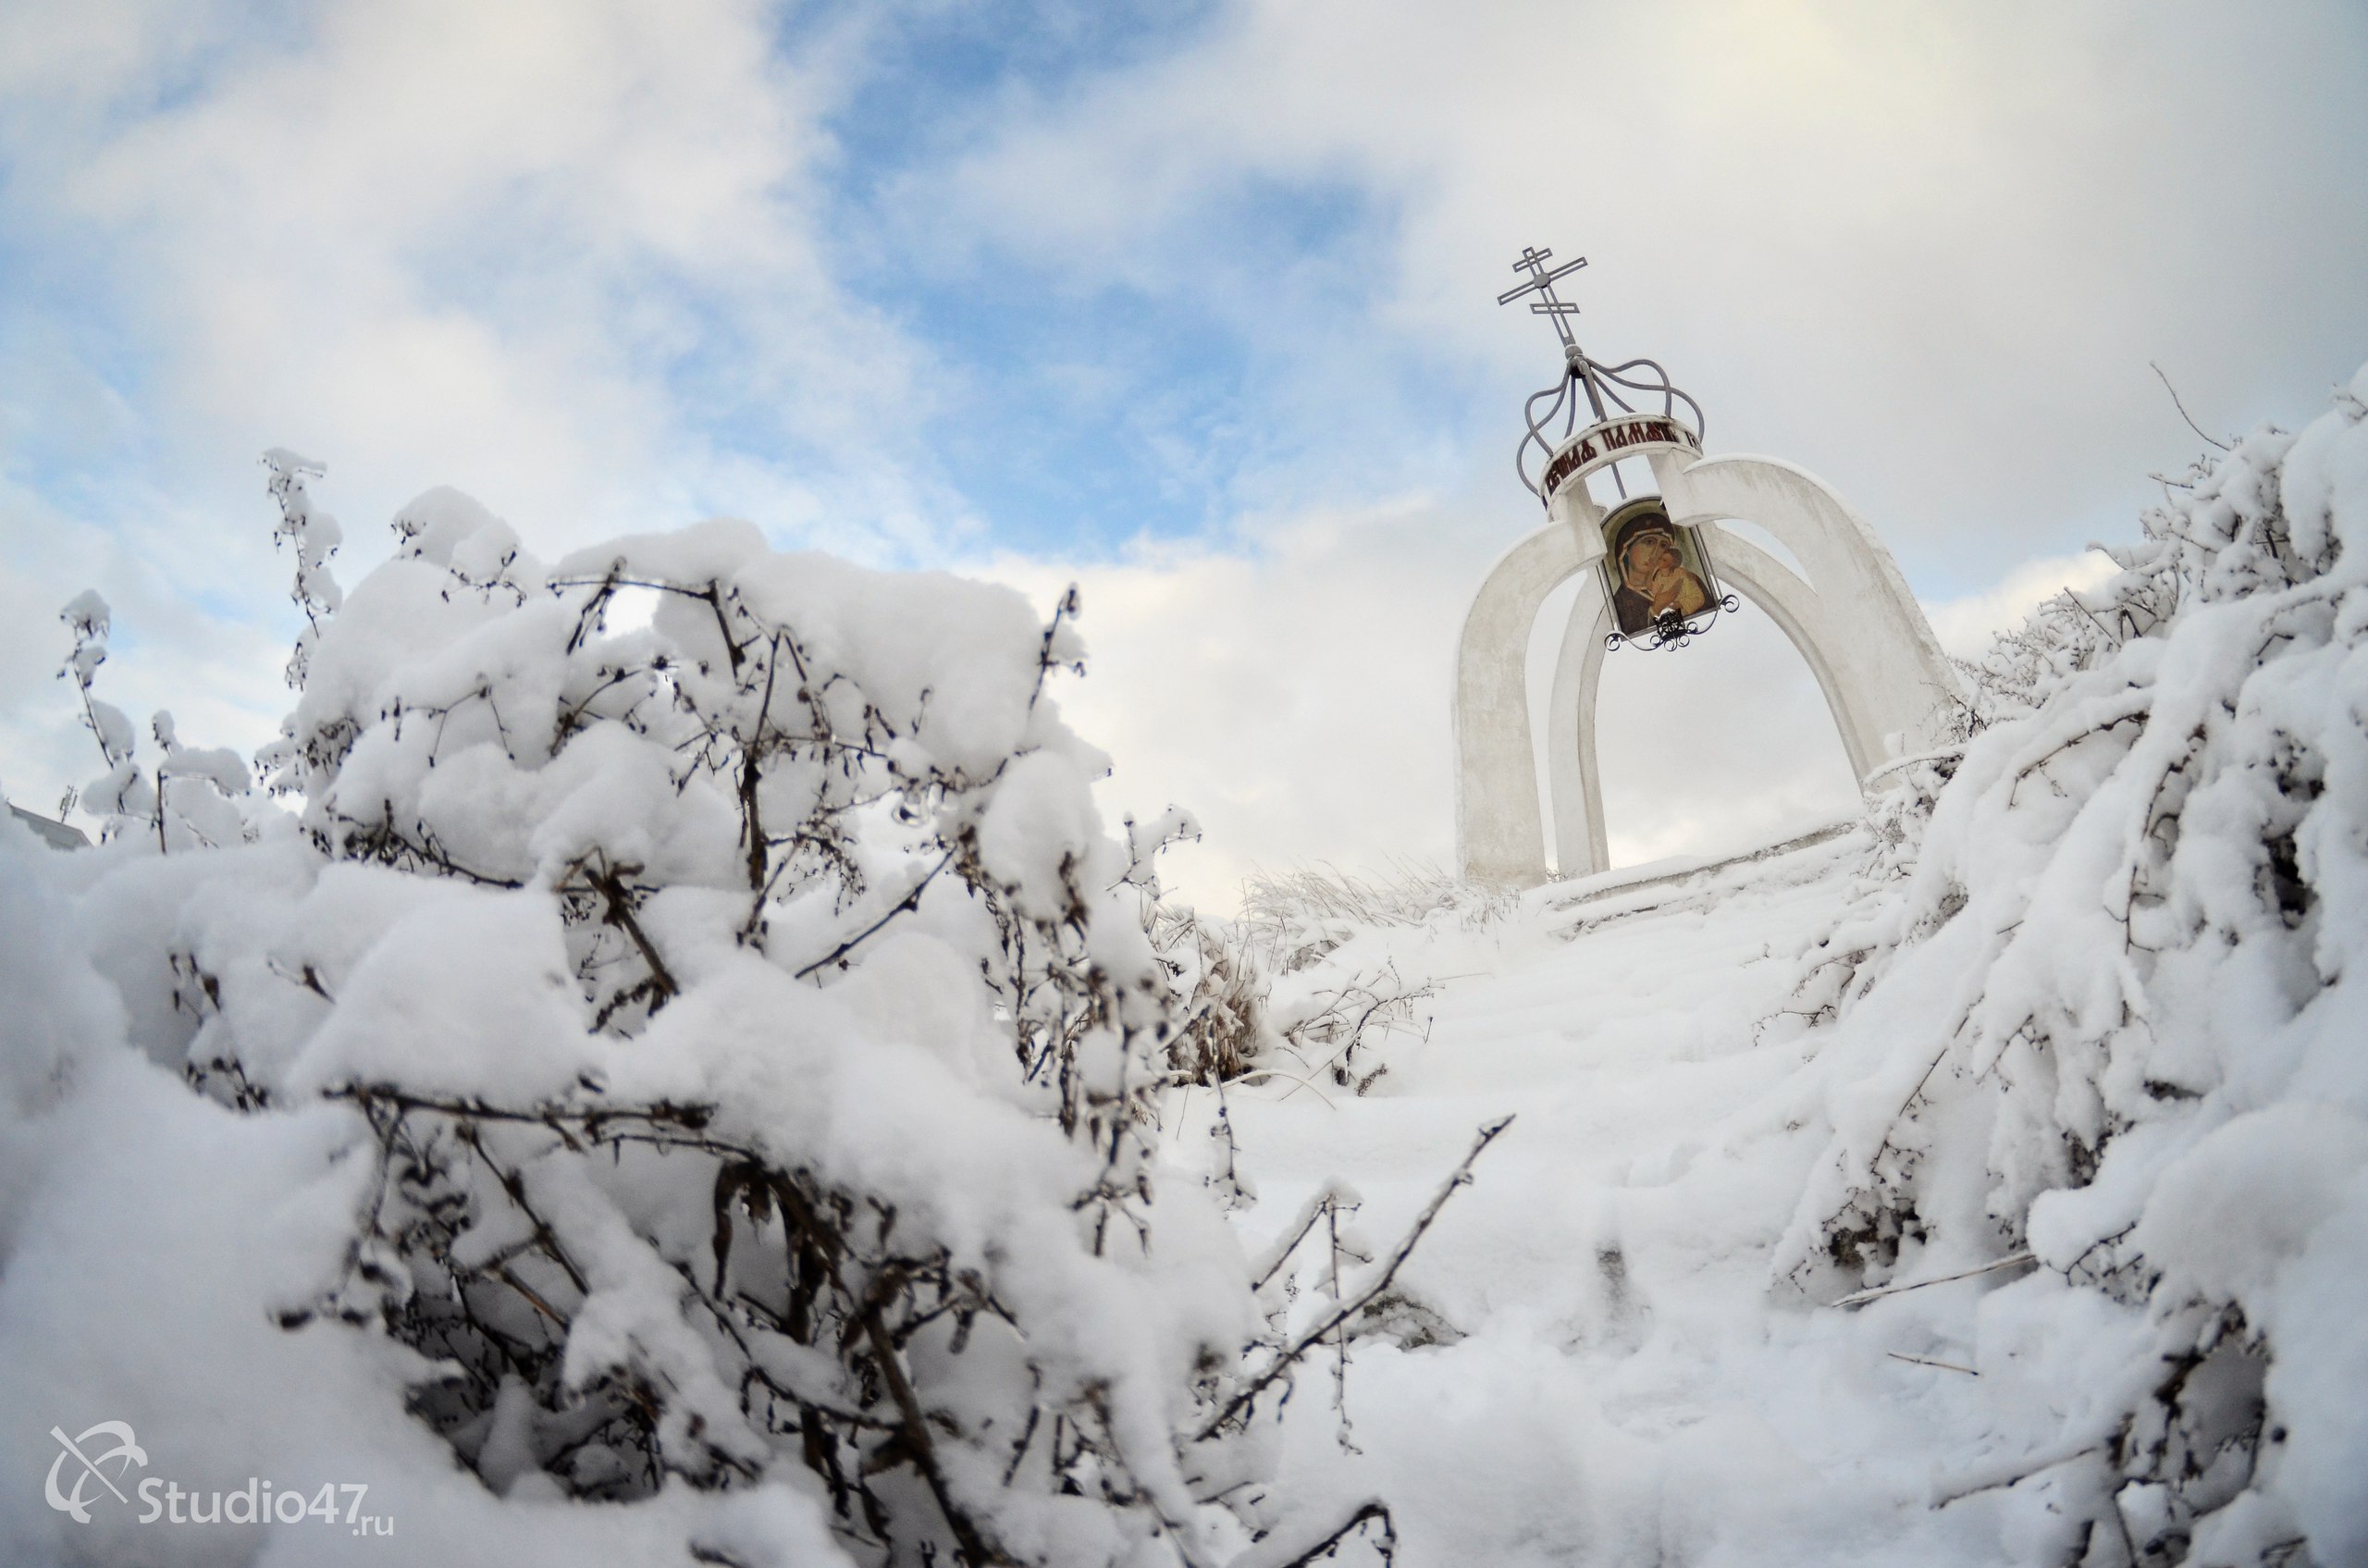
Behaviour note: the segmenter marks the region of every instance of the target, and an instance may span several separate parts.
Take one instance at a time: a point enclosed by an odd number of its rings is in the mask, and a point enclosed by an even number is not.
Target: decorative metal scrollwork
[[[1632,638],[1615,630],[1605,636],[1606,650],[1615,650],[1625,643],[1646,651],[1683,648],[1694,638],[1708,631],[1721,611],[1732,613],[1740,610],[1740,600],[1732,593],[1724,593],[1708,609],[1684,617],[1674,610],[1665,611],[1643,635]]]

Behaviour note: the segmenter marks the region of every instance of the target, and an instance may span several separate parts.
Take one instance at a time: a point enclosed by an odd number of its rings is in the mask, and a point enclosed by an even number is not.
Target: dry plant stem
[[[1281,1097],[1287,1099],[1301,1088],[1307,1089],[1330,1109],[1338,1109],[1314,1084],[1306,1080],[1273,1068],[1261,1066],[1252,1068],[1241,1076],[1245,1087],[1260,1078],[1276,1078],[1285,1080],[1296,1086]]]
[[[1250,1381],[1194,1438],[1206,1441],[1219,1434],[1239,1416],[1246,1415],[1258,1396],[1283,1376],[1301,1355],[1350,1321],[1385,1290],[1456,1190],[1471,1182],[1474,1163],[1515,1117],[1509,1116],[1482,1128],[1472,1149],[1425,1207],[1374,1279],[1351,1302],[1338,1303],[1333,1313],[1299,1338],[1263,1372]]]
[[[1305,1568],[1319,1558],[1331,1555],[1339,1543],[1368,1522],[1378,1520],[1381,1525],[1380,1538],[1375,1543],[1375,1551],[1385,1566],[1395,1562],[1396,1537],[1392,1517],[1387,1505],[1376,1499],[1365,1502],[1331,1533],[1299,1554],[1274,1568]]]
[[[882,929],[899,915],[916,909],[926,888],[955,859],[956,851],[950,848],[905,896],[882,915],[870,925],[845,940],[830,953],[796,971],[796,978],[806,979],[846,957],[857,946]]]
[[[524,1179],[517,1169],[505,1169],[486,1148],[478,1129],[473,1121],[459,1121],[461,1139],[495,1176],[507,1197],[534,1228],[530,1244],[545,1253],[564,1271],[580,1296],[588,1296],[592,1290],[585,1275],[562,1249],[551,1226],[526,1198]]]
[[[629,893],[621,877],[637,869],[630,867],[620,869],[604,865],[596,872],[587,862],[577,867],[590,888],[602,895],[608,920],[621,928],[635,945],[651,970],[651,979],[662,1002],[679,994],[679,986],[650,940],[634,915]]]
[[[771,1170],[758,1152],[709,1137],[701,1131],[712,1114],[706,1106],[664,1106],[623,1112],[550,1107],[539,1111],[508,1109],[477,1103],[441,1102],[372,1085],[331,1091],[328,1097],[352,1099],[367,1112],[382,1105],[394,1110],[396,1121],[412,1111],[443,1115],[457,1122],[462,1142],[491,1168],[504,1193],[535,1228],[532,1243],[563,1268],[580,1291],[587,1290],[583,1275],[560,1247],[546,1220],[527,1203],[521,1177],[494,1160],[475,1130],[478,1119],[541,1127],[580,1153],[586,1142],[635,1142],[698,1150],[770,1177],[765,1185],[785,1218],[820,1258],[830,1285],[852,1308],[882,1386],[901,1418],[893,1424],[859,1416],[863,1425],[894,1432],[954,1535],[962,1562],[973,1568],[990,1568],[1013,1562],[955,1495],[936,1451],[924,1407],[905,1371],[895,1333],[882,1315],[885,1298],[895,1291],[879,1288],[898,1278],[893,1262],[878,1278],[871,1291],[857,1290],[840,1268],[846,1242],[793,1181]],[[562,1332],[568,1317],[500,1263],[489,1271]],[[706,1302],[720,1322],[729,1324],[718,1300]],[[392,1122],[381,1126],[382,1145],[391,1135]],[[719,1248],[719,1295],[723,1283]]]
[[[2157,363],[2150,361],[2150,366],[2162,381],[2181,418],[2196,435],[2222,451],[2230,450],[2227,444],[2212,437],[2202,429],[2189,414],[2172,383]]]
[[[874,1305],[864,1314],[864,1329],[884,1383],[905,1419],[899,1435],[913,1453],[915,1463],[955,1536],[965,1561],[975,1568],[1012,1562],[1012,1559],[989,1539],[952,1494],[929,1432],[926,1415],[902,1366],[901,1359]]]
[[[2034,1253],[2024,1252],[1977,1267],[1932,1278],[1888,1285],[1857,1291],[1830,1303],[1833,1307],[1853,1307],[1879,1298],[1930,1286],[1976,1277],[2035,1261]]]
[[[1298,1247],[1336,1204],[1328,1191],[1325,1197],[1307,1210],[1303,1222],[1289,1241],[1274,1250],[1271,1263],[1252,1282],[1252,1290],[1263,1290],[1289,1259]]]
[[[1350,1424],[1346,1408],[1346,1379],[1349,1348],[1345,1320],[1334,1332],[1336,1411],[1339,1421],[1338,1439],[1343,1449],[1353,1449],[1350,1432]],[[1338,1229],[1338,1204],[1327,1204],[1326,1223],[1329,1241],[1328,1255],[1330,1292],[1336,1303],[1341,1296],[1339,1264],[1341,1251]]]
[[[758,734],[744,750],[736,791],[743,817],[742,829],[746,848],[748,884],[752,891],[761,895],[768,886],[768,846],[761,821],[759,790],[763,776],[763,716],[770,711],[778,663],[779,639],[775,638],[775,658],[767,661],[764,693],[758,703]]]
[[[2033,1476],[2103,1450],[2107,1444],[2099,1440],[2066,1453],[2044,1459],[2027,1469],[2007,1476],[1966,1487],[1934,1500],[1930,1506],[1936,1510],[1987,1491],[2010,1488]]]
[[[104,764],[111,770],[116,764],[106,747],[102,731],[92,706],[89,679],[83,676],[77,681],[86,725],[100,747]],[[160,856],[167,853],[166,832],[166,777],[161,762],[156,772],[154,821]],[[82,645],[78,642],[78,653]]]

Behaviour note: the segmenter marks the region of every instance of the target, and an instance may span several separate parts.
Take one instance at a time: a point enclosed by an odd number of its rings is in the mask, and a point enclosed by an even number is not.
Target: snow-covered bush
[[[1184,1007],[1181,1021],[1171,1042],[1167,1059],[1185,1082],[1212,1085],[1240,1078],[1279,1040],[1268,1018],[1270,981],[1254,952],[1240,940],[1233,924],[1178,907],[1160,912],[1153,926],[1154,939]]]
[[[1368,1061],[1385,1035],[1415,1028],[1422,1004],[1434,994],[1429,982],[1402,974],[1393,957],[1334,959],[1343,948],[1357,948],[1376,932],[1406,928],[1476,932],[1511,911],[1514,895],[1460,881],[1429,867],[1401,864],[1387,874],[1363,876],[1317,865],[1256,874],[1244,885],[1242,912],[1229,920],[1186,910],[1164,911],[1153,930],[1186,1008],[1172,1061],[1188,1081],[1207,1084],[1262,1074],[1299,1074],[1363,1093],[1388,1068]]]
[[[2101,591],[2054,602],[1977,667],[1980,724],[1911,842],[1912,870],[1827,942],[1842,988],[1838,1050],[1854,1059],[1829,1107],[1835,1131],[1778,1262],[1795,1279],[1881,1280],[1909,1241],[1972,1261],[2028,1251],[2087,1305],[2002,1292],[2029,1321],[2001,1327],[2084,1370],[2054,1430],[1943,1498],[2023,1480],[2039,1562],[2239,1563],[2368,1561],[2368,1370],[2354,1323],[2368,1287],[2368,371],[2300,436],[2264,427],[2196,470],[2116,558],[2124,573]]]
[[[1423,862],[1401,862],[1380,873],[1358,874],[1324,864],[1256,873],[1243,885],[1241,923],[1246,938],[1260,947],[1273,967],[1285,970],[1300,969],[1362,932],[1382,928],[1449,924],[1477,931],[1509,913],[1517,900],[1511,893],[1466,882]]]
[[[249,793],[253,781],[245,759],[229,748],[191,747],[181,742],[171,712],[160,710],[153,716],[150,734],[160,756],[153,767],[143,769],[137,759],[138,744],[132,723],[120,710],[92,695],[97,672],[107,657],[112,611],[97,592],[85,590],[60,611],[73,638],[73,648],[59,674],[76,685],[85,724],[96,742],[107,772],[70,797],[99,820],[103,839],[135,831],[152,837],[159,851],[240,842],[253,833],[235,799]]]
[[[240,1246],[205,1247],[197,1325],[128,1330],[86,1253],[17,1217],[44,1211],[18,1180],[0,1220],[16,1347],[47,1359],[11,1370],[10,1409],[102,1396],[160,1451],[230,1414],[233,1454],[323,1420],[279,1368],[332,1362],[378,1394],[340,1414],[339,1442],[382,1434],[362,1462],[412,1478],[410,1533],[527,1550],[385,1434],[384,1409],[405,1409],[510,1503],[647,1500],[652,1508],[598,1529],[619,1561],[815,1562],[818,1540],[855,1562],[1134,1563],[1223,1562],[1275,1518],[1252,1419],[1305,1352],[1264,1319],[1245,1260],[1215,1204],[1156,1160],[1146,1124],[1180,1011],[1145,925],[1146,856],[1186,822],[1112,840],[1088,797],[1105,760],[1069,732],[1044,692],[1047,673],[1080,659],[1072,598],[1047,626],[1009,589],[775,551],[742,523],[619,539],[545,565],[476,501],[432,490],[398,514],[398,552],[343,597],[327,569],[337,529],[306,490],[319,466],[280,451],[268,457],[308,623],[289,673],[301,696],[264,767],[298,812],[251,845],[166,857],[121,842],[70,868],[14,858],[9,882],[74,911],[34,945],[96,1001],[8,1042],[15,1095],[0,1171],[55,1169],[93,1124],[129,1149],[172,1146],[159,1127],[197,1116],[225,1152],[209,1170],[158,1161],[157,1190],[243,1182],[286,1234],[253,1281],[214,1278]],[[127,1092],[109,1032],[202,1092],[179,1111]],[[36,1556],[128,1550],[126,1536],[21,1518],[12,1537]],[[110,1336],[185,1347],[161,1376],[135,1381],[103,1369]],[[198,1364],[238,1341],[250,1358],[235,1412]],[[749,1492],[802,1521],[767,1533],[729,1500]],[[189,1536],[141,1534],[142,1554],[218,1551]],[[124,1099],[117,1119],[72,1086],[98,1081]],[[245,1310],[279,1337],[258,1347]]]

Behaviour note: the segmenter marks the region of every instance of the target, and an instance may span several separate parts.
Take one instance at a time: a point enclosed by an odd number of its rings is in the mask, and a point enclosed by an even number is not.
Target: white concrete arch
[[[1804,656],[1826,697],[1853,769],[1862,780],[1889,760],[1944,743],[1958,695],[1952,670],[1892,557],[1869,526],[1818,479],[1794,466],[1770,459],[1655,453],[1650,460],[1671,520],[1703,528],[1721,578],[1777,623]],[[1550,522],[1509,550],[1490,574],[1465,621],[1459,651],[1456,705],[1459,863],[1467,878],[1502,885],[1533,886],[1548,878],[1524,673],[1529,634],[1544,597],[1573,574],[1587,570],[1558,650],[1544,745],[1556,861],[1566,878],[1609,869],[1595,738],[1595,710],[1610,618],[1593,564],[1601,552],[1600,511],[1573,485],[1557,496]],[[1762,525],[1803,564],[1807,579],[1719,521],[1732,518]]]

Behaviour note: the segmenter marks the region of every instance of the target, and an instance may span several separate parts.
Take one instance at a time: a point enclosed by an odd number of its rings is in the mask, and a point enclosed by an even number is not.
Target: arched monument
[[[1530,279],[1499,298],[1502,304],[1524,297],[1555,326],[1566,358],[1562,380],[1531,399],[1518,471],[1546,509],[1546,524],[1507,550],[1483,584],[1462,627],[1454,698],[1459,863],[1466,878],[1497,885],[1533,886],[1548,879],[1525,663],[1533,627],[1547,595],[1572,575],[1584,575],[1557,652],[1543,747],[1556,864],[1563,878],[1609,870],[1597,757],[1594,711],[1604,660],[1612,648],[1680,648],[1745,599],[1777,623],[1805,658],[1826,697],[1852,767],[1863,783],[1894,760],[1940,747],[1949,740],[1958,695],[1953,671],[1891,555],[1868,525],[1821,481],[1792,464],[1762,457],[1703,455],[1701,410],[1649,359],[1598,365],[1581,350],[1568,323],[1577,307],[1555,297],[1553,281],[1585,265],[1585,257],[1548,271],[1549,252],[1528,250],[1514,266]],[[1757,524],[1791,552],[1798,572],[1724,524]],[[1622,499],[1609,506],[1589,492],[1588,475],[1609,469]],[[1628,459],[1641,459],[1658,492],[1628,495]]]

